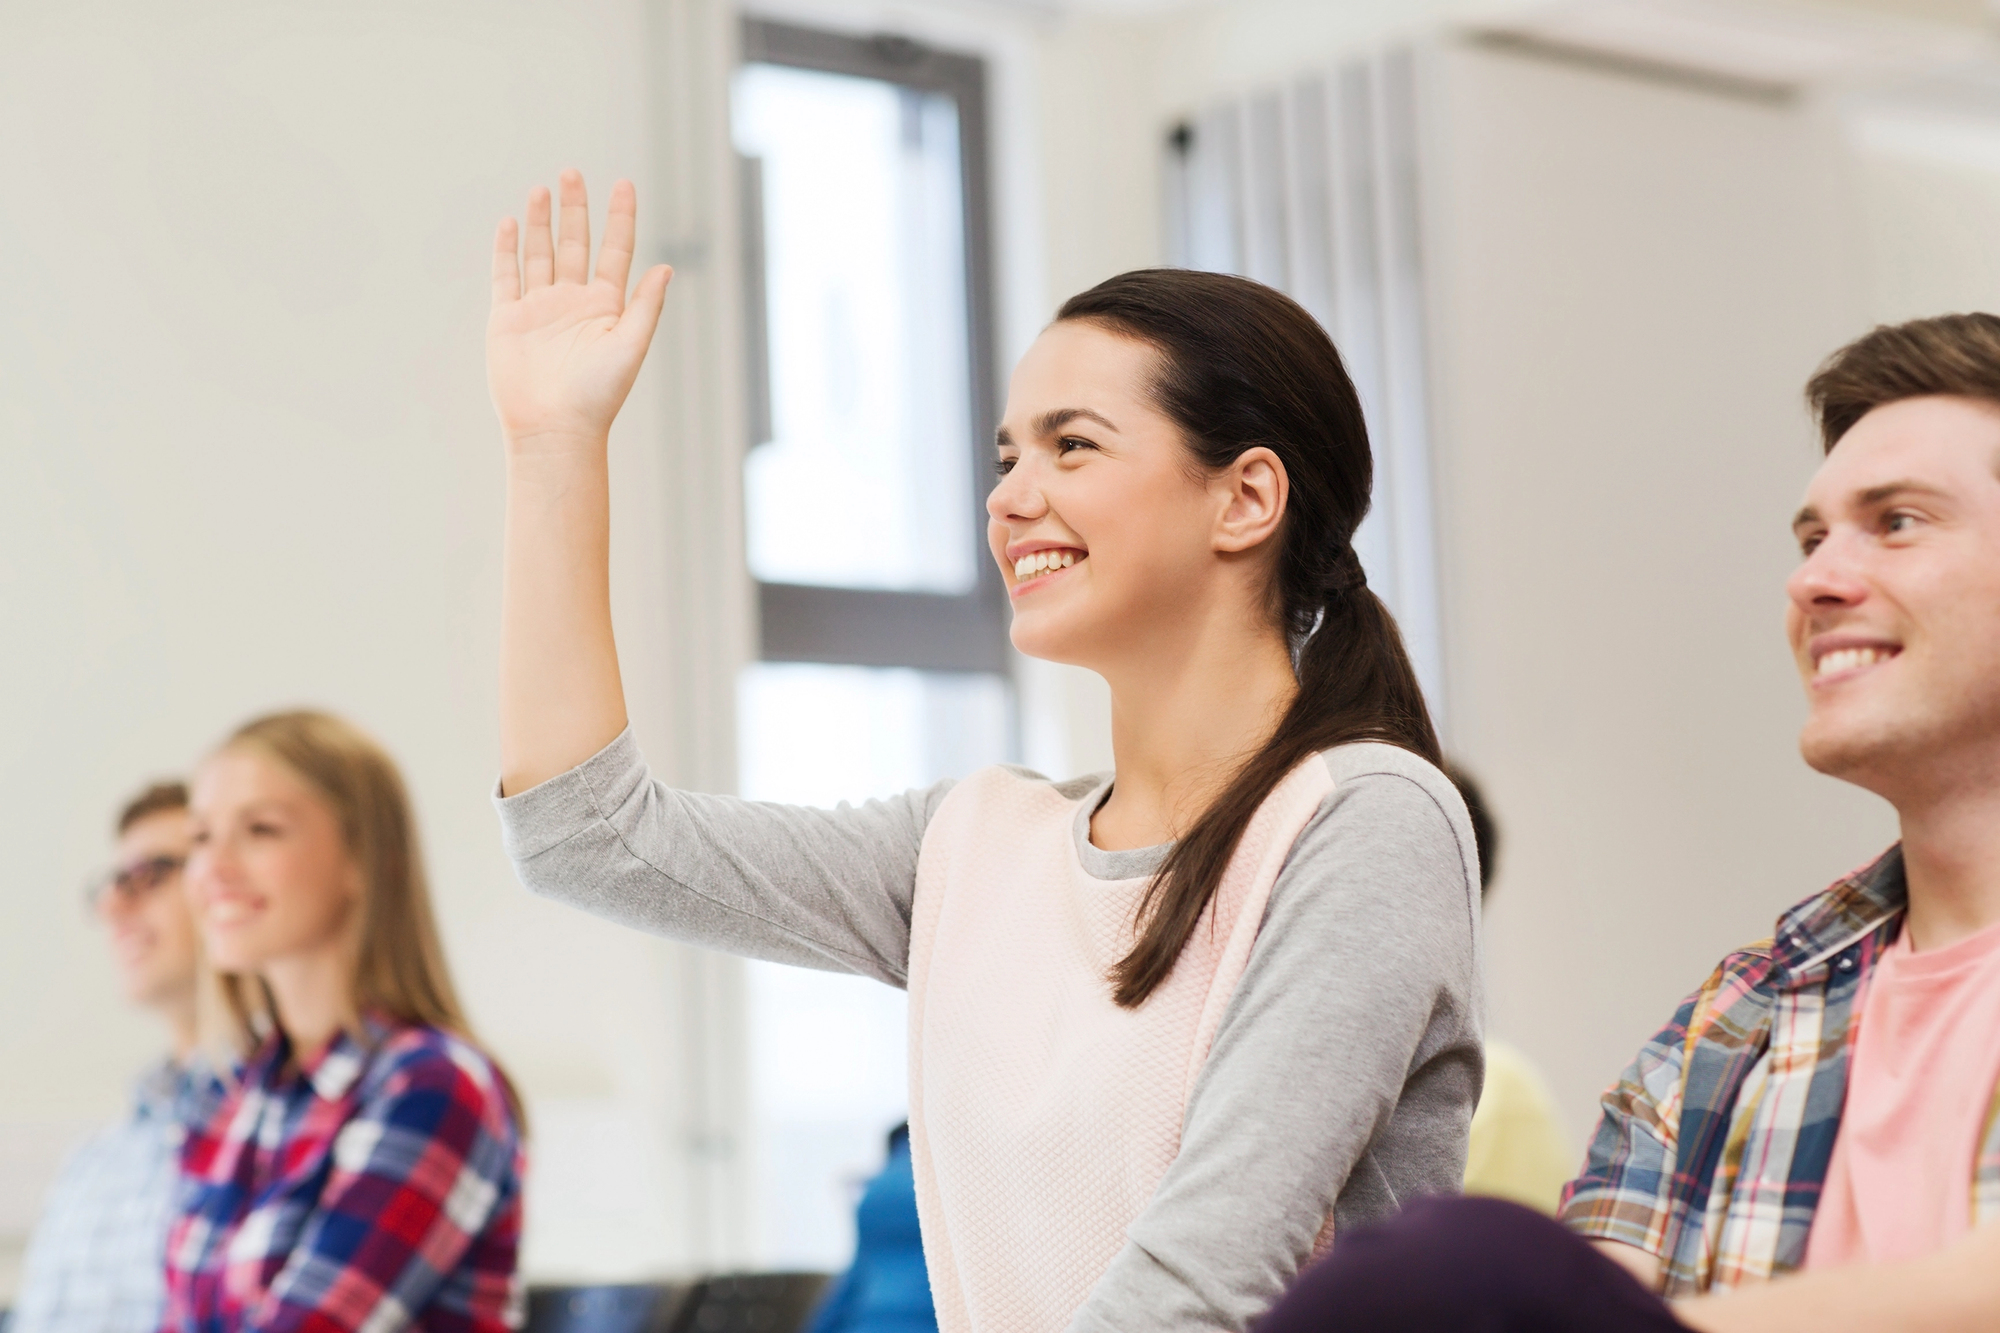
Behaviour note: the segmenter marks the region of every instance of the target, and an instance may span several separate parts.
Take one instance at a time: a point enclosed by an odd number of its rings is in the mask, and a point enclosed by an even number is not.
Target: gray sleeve
[[[831,810],[763,803],[672,790],[652,779],[629,728],[603,750],[574,769],[511,797],[495,796],[506,851],[527,888],[622,924],[721,951],[800,966],[859,973],[900,987],[906,985],[912,900],[923,833],[951,783]]]
[[[1336,788],[1300,837],[1275,885],[1256,944],[1189,1101],[1180,1150],[1120,1251],[1070,1325],[1071,1332],[1244,1329],[1270,1307],[1307,1261],[1327,1217],[1343,1232],[1419,1193],[1457,1193],[1480,1073],[1476,871],[1463,809],[1447,784],[1386,773],[1354,777]]]

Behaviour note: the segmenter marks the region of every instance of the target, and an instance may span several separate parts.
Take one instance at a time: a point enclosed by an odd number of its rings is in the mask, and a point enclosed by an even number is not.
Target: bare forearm
[[[604,441],[566,441],[544,447],[509,446],[500,675],[502,791],[511,796],[573,767],[612,741],[626,727],[626,711],[614,640],[609,597],[609,496]]]
[[[1675,1303],[1675,1316],[1702,1333],[1983,1333],[2000,1325],[2000,1228],[1987,1228],[1941,1254],[1913,1262],[1816,1271],[1717,1296]]]

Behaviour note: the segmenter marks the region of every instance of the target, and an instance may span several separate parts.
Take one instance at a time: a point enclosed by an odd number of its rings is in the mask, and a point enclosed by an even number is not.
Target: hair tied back
[[[1322,589],[1329,601],[1367,587],[1366,571],[1353,545],[1349,542],[1343,544],[1335,555],[1322,582]]]

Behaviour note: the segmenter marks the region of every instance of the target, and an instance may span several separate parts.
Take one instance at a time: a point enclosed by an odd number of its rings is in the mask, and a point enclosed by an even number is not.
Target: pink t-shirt
[[[1841,1119],[1824,1192],[1809,1235],[1807,1269],[1915,1258],[1936,1252],[1970,1230],[1974,1166],[2000,1078],[2000,925],[1941,949],[1913,953],[1907,932],[1885,951],[1867,982]]]

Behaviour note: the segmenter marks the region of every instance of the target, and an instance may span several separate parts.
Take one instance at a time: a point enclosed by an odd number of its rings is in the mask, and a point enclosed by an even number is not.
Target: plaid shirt
[[[30,1242],[11,1326],[12,1333],[157,1333],[164,1299],[161,1271],[167,1230],[175,1214],[179,1151],[187,1127],[203,1124],[223,1098],[223,1087],[205,1066],[164,1060],[139,1081],[131,1116],[92,1138],[69,1159],[49,1195]]]
[[[1603,1097],[1603,1116],[1582,1175],[1568,1187],[1559,1218],[1585,1236],[1629,1243],[1661,1258],[1667,1297],[1760,1281],[1800,1268],[1840,1124],[1864,980],[1903,926],[1906,892],[1900,847],[1779,917],[1774,938],[1729,955]],[[2000,1217],[2000,1089],[1996,1089],[1969,1187],[1974,1226]]]
[[[515,1272],[521,1213],[522,1159],[516,1130],[496,1069],[470,1045],[437,1029],[369,1021],[363,1042],[344,1032],[299,1067],[281,1034],[252,1055],[228,1101],[206,1130],[188,1136],[181,1167],[191,1181],[167,1248],[167,1333],[391,1332],[412,1326],[441,1333],[492,1333],[519,1324],[520,1298]]]

